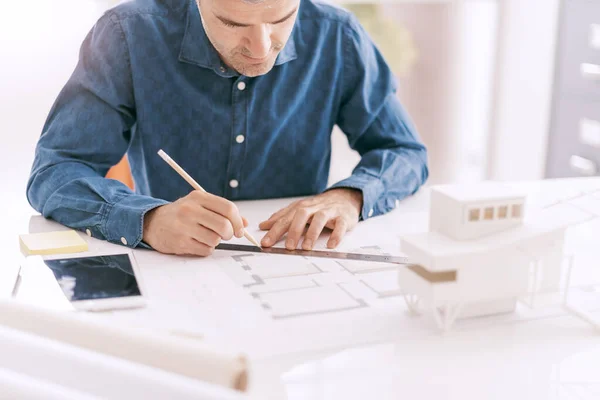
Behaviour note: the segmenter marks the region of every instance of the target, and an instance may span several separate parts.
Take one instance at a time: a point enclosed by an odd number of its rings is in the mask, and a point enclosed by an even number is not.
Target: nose
[[[247,47],[251,53],[251,57],[258,59],[266,58],[268,55],[272,44],[270,36],[271,34],[271,28],[266,24],[261,24],[253,27],[248,37],[248,43]]]

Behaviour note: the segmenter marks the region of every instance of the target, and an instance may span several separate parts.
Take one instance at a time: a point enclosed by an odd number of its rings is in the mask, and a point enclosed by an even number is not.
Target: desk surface
[[[600,395],[600,338],[590,326],[566,313],[554,293],[546,295],[535,308],[520,306],[514,314],[458,321],[454,331],[441,336],[430,316],[410,316],[401,296],[393,293],[392,271],[375,269],[371,266],[346,265],[343,271],[329,264],[292,261],[285,266],[305,272],[277,280],[272,271],[253,261],[243,265],[281,285],[282,290],[306,290],[314,304],[297,310],[297,301],[275,291],[262,291],[244,283],[252,273],[240,274],[239,261],[231,252],[218,252],[206,259],[175,257],[137,249],[135,255],[142,272],[142,281],[149,303],[146,309],[99,314],[97,318],[119,325],[141,327],[168,334],[187,335],[180,340],[207,340],[219,345],[238,348],[249,354],[254,369],[250,397],[258,399],[294,399],[361,399],[365,398],[396,399],[399,394],[426,398],[596,398]],[[344,241],[339,250],[373,249],[399,254],[399,235],[427,231],[428,190],[424,190],[400,203],[393,213],[361,223]],[[597,241],[600,223],[594,220],[569,230],[566,248],[578,254],[572,280],[575,296],[600,318],[600,293],[595,290],[600,281],[600,271],[595,271],[593,260],[598,257]],[[586,200],[573,200],[580,208],[600,214],[600,179],[567,179],[517,184],[528,192],[531,207],[548,206],[557,201],[589,194]],[[38,218],[32,218],[29,228],[24,215],[11,229],[15,239],[5,266],[0,273],[0,295],[10,292],[18,258],[17,233],[57,229],[57,224]],[[243,214],[255,225],[290,200],[238,203]],[[346,293],[361,294],[356,282],[371,283],[380,295],[369,298],[366,293],[360,307],[347,307],[347,299],[324,289],[333,282]],[[121,247],[90,239],[90,251],[114,250]],[[311,276],[315,286],[304,287],[308,274],[304,269],[316,266],[320,270]],[[319,295],[333,308],[324,313]],[[338,277],[343,280],[323,282],[323,275]],[[288,314],[289,308],[299,312]]]

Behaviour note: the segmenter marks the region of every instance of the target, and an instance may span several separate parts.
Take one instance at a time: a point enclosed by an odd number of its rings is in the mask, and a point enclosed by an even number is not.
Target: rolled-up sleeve
[[[362,27],[352,18],[346,29],[345,38],[342,101],[337,120],[337,124],[347,136],[351,147],[361,155],[361,159],[350,177],[337,183],[330,188],[345,187],[361,190],[363,194],[363,207],[360,218],[364,219],[383,214],[393,209],[398,201],[416,192],[428,178],[427,155],[426,148],[420,140],[414,125],[396,95],[397,86],[392,72],[383,58]]]
[[[27,188],[27,196],[31,205],[45,216],[73,228],[87,231],[95,237],[136,247],[142,239],[144,213],[168,202],[137,194],[118,181],[104,178],[110,167],[118,163],[127,150],[136,118],[128,47],[119,21],[115,15],[109,13],[102,17],[87,36],[81,48],[78,65],[51,110],[37,145],[32,169]]]

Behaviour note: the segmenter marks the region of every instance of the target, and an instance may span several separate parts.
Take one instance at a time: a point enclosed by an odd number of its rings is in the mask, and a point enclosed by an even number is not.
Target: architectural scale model
[[[549,207],[527,208],[525,195],[514,190],[508,185],[489,182],[475,185],[442,185],[433,187],[431,193],[429,232],[401,236],[401,250],[416,267],[399,269],[398,283],[410,310],[417,313],[424,311],[432,312],[438,327],[444,331],[449,330],[457,318],[489,315],[514,311],[518,300],[526,298],[533,303],[536,293],[559,291],[565,258],[564,250],[565,234],[568,227],[589,220],[598,216],[567,202],[559,202]]]

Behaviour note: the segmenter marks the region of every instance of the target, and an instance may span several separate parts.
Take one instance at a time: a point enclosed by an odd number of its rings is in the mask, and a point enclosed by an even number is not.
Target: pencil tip
[[[256,239],[245,229],[244,230],[244,237],[249,241],[255,246],[261,249],[262,249],[262,247]]]

